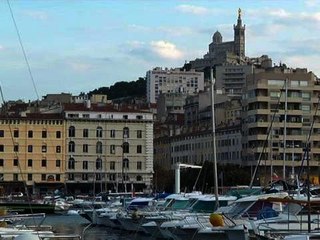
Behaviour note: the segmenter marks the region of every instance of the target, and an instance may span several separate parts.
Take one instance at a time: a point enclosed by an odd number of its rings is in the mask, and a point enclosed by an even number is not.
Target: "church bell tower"
[[[241,10],[239,7],[238,14],[237,25],[234,25],[234,53],[242,58],[245,57],[245,25],[242,26],[241,11]]]

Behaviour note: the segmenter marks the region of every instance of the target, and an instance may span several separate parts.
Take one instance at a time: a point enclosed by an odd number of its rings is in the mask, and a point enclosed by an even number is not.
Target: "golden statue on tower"
[[[238,18],[241,18],[241,8],[239,8],[238,11]]]

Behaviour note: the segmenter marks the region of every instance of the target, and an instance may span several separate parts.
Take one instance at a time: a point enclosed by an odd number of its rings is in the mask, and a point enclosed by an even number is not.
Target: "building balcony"
[[[262,122],[258,122],[248,123],[247,126],[248,129],[253,128],[261,127],[268,128],[270,126],[270,122],[266,122],[260,121]]]
[[[250,141],[256,141],[260,140],[261,141],[265,141],[267,136],[266,134],[260,134],[258,135],[251,135],[247,137],[247,140]]]
[[[262,96],[258,96],[246,99],[247,104],[248,103],[259,102],[268,102],[270,101],[270,97],[268,96],[264,96],[260,95]]]
[[[302,128],[302,122],[287,122],[286,125],[287,128]],[[284,126],[284,123],[283,124]]]
[[[249,116],[261,114],[269,115],[270,114],[270,110],[268,109],[254,109],[252,110],[248,110],[246,115]]]

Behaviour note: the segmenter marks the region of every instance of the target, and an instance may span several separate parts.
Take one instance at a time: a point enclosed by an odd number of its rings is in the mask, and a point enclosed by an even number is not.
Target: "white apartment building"
[[[195,70],[185,71],[178,68],[172,69],[163,68],[158,67],[150,70],[146,73],[147,91],[147,101],[150,103],[156,103],[160,94],[163,93],[180,93],[191,94],[199,91],[204,90],[204,72],[196,72]]]
[[[89,190],[96,193],[104,191],[121,192],[134,190],[139,191],[149,190],[152,188],[153,166],[153,114],[132,109],[116,107],[112,105],[100,105],[87,103],[89,104],[69,104],[64,106],[64,111],[66,122],[66,142],[67,146],[66,153],[66,187],[78,193],[82,191],[86,192]]]

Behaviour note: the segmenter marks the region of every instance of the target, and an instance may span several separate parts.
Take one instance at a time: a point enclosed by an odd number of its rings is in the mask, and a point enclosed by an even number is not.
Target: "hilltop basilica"
[[[238,15],[237,24],[233,26],[234,30],[234,41],[223,42],[223,38],[220,32],[218,31],[215,32],[212,38],[212,42],[209,45],[209,51],[200,59],[196,59],[190,62],[191,68],[198,70],[201,70],[207,67],[212,67],[216,65],[220,65],[228,63],[231,64],[244,64],[249,60],[245,55],[245,25],[242,25],[241,13],[241,9],[238,9]]]

